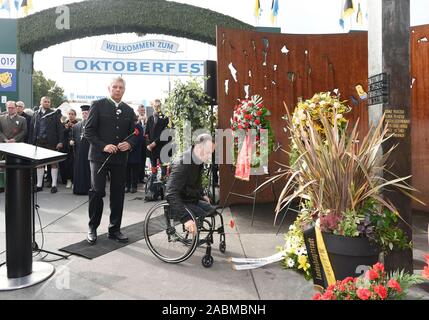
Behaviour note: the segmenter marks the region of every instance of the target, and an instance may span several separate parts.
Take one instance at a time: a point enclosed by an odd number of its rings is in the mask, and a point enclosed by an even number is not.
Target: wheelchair
[[[211,248],[214,242],[213,235],[217,232],[220,236],[219,250],[224,254],[226,250],[226,245],[224,227],[224,223],[222,215],[216,210],[201,218],[194,215],[190,210],[186,208],[187,212],[195,223],[197,227],[197,233],[194,235],[186,230],[184,224],[180,222],[179,218],[173,215],[167,200],[154,205],[149,211],[146,216],[144,224],[144,230],[145,240],[151,252],[158,258],[164,262],[173,264],[180,263],[188,259],[195,251],[199,246],[206,245],[206,253],[202,259],[202,265],[207,268],[213,265],[214,260],[211,254]],[[216,228],[217,217],[220,221],[220,225]]]

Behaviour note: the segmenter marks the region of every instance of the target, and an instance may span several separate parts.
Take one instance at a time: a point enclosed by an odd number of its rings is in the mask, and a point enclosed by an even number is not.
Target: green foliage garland
[[[254,30],[253,26],[247,24],[231,17],[206,9],[184,4],[162,0],[92,0],[66,5],[70,10],[70,29],[59,29],[56,25],[57,19],[61,20],[60,14],[56,13],[56,8],[47,9],[18,20],[18,36],[19,46],[22,51],[28,53],[33,53],[53,45],[79,38],[109,34],[135,32],[142,34],[162,34],[191,39],[214,45],[216,44],[216,26],[239,29]]]

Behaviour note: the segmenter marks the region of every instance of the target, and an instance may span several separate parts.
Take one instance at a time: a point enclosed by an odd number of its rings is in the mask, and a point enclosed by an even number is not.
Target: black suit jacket
[[[63,142],[63,137],[64,127],[61,122],[60,114],[57,114],[46,117],[47,135],[47,141],[49,145],[55,146],[58,144]],[[37,138],[37,127],[42,116],[40,109],[32,116],[30,127],[28,131],[29,133],[29,143],[35,145]],[[44,115],[47,115],[52,113],[56,111],[52,109],[48,109]]]
[[[109,144],[117,145],[125,140],[128,136],[134,132],[134,120],[136,116],[133,109],[125,103],[121,103],[117,109],[111,100],[105,98],[94,102],[91,107],[85,128],[84,136],[90,142],[90,147],[88,159],[97,162],[104,162],[109,154],[103,151],[104,147]],[[114,164],[120,164],[127,165],[128,152],[118,152],[110,158],[109,163]],[[136,137],[132,136],[127,139],[133,149],[136,143]]]
[[[154,116],[152,115],[149,117],[146,126],[145,130],[145,134],[147,137],[147,144],[151,144],[153,142],[157,143],[156,144],[157,149],[158,148],[166,144],[168,142],[164,141],[160,141],[161,134],[163,130],[167,128],[170,119],[163,114],[161,114],[156,124],[154,122]]]

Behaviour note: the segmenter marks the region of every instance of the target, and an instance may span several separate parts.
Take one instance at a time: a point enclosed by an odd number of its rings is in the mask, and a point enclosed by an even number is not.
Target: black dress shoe
[[[56,188],[55,186],[51,188],[51,193],[53,193],[53,194],[58,192],[57,187]]]
[[[36,187],[36,192],[40,192],[43,191],[43,187]]]
[[[137,192],[137,188],[131,188],[130,190],[130,194],[131,193],[133,194]]]
[[[92,245],[96,243],[97,237],[97,235],[96,230],[94,230],[90,229],[88,233],[87,238],[88,243]]]
[[[130,192],[130,188],[126,188],[125,193],[129,193]]]
[[[119,242],[124,242],[124,243],[128,242],[129,239],[119,231],[116,232],[108,234],[108,238]]]

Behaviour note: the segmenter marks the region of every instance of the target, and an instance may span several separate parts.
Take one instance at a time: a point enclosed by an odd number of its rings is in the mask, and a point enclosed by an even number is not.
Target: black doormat
[[[70,245],[58,250],[83,257],[89,259],[93,259],[138,241],[144,239],[144,221],[122,228],[121,227],[121,232],[129,238],[129,242],[125,243],[118,242],[114,240],[108,239],[108,234],[106,233],[98,236],[96,244],[91,245],[85,240]],[[164,227],[165,223],[165,219],[163,216],[159,216],[151,220],[159,220],[155,223],[151,222],[150,226],[157,226],[158,228],[152,227],[150,231],[151,235],[166,229]]]

